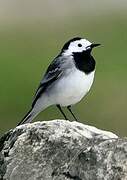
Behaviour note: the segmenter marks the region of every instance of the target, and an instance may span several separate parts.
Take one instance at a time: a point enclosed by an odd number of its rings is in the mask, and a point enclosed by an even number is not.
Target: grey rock
[[[19,126],[5,134],[0,140],[0,179],[3,180],[127,180],[127,138],[118,138],[118,136],[110,132],[97,129],[97,128],[76,122],[71,122],[63,120],[52,120],[54,121],[37,122],[29,124],[26,124]]]

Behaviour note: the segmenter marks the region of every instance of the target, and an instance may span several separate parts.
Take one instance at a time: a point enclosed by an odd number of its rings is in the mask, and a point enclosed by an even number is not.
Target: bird
[[[62,107],[66,107],[73,117],[75,121],[79,121],[78,120],[74,114],[71,107],[80,101],[89,91],[93,83],[94,79],[95,71],[95,67],[96,63],[94,58],[91,53],[92,53],[93,48],[94,48],[101,45],[100,44],[94,43],[92,43],[86,39],[79,37],[74,37],[65,43],[60,52],[53,60],[51,63],[48,67],[35,93],[31,107],[29,111],[24,117],[18,124],[19,125],[27,123],[29,123],[42,111],[48,107],[54,105],[58,108],[61,113],[66,120],[68,119],[66,115],[62,109]]]

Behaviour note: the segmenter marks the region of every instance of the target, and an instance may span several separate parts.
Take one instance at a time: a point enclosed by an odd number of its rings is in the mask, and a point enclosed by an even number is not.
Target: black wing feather
[[[62,72],[62,70],[61,70],[59,65],[60,63],[59,58],[58,60],[58,56],[50,65],[47,70],[41,82],[40,83],[40,84],[35,94],[34,99],[32,103],[32,108],[33,108],[35,104],[38,99],[46,89],[49,85],[50,85],[61,76]]]

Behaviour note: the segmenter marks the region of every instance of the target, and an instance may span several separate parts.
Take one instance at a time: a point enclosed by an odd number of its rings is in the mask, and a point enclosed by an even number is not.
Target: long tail
[[[35,105],[34,103],[34,107],[32,104],[32,108],[30,110],[18,124],[17,126],[19,126],[19,125],[31,122],[39,113],[51,105],[53,105],[49,102],[48,101],[47,96],[42,96],[44,97],[39,98],[36,103]],[[43,102],[42,100],[43,98]]]
[[[31,111],[28,111],[26,115],[24,117],[17,125],[18,126],[22,124],[25,124],[30,122],[40,113],[38,112],[34,112],[33,109],[33,108],[29,110]]]

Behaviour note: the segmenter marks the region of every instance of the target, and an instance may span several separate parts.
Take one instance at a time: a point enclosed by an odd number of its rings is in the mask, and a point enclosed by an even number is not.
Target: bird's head
[[[74,53],[86,52],[91,53],[92,49],[95,47],[99,46],[101,44],[98,44],[92,43],[85,39],[79,37],[75,37],[77,38],[74,38],[65,43],[62,49],[62,53],[64,53],[66,55],[72,55]]]

